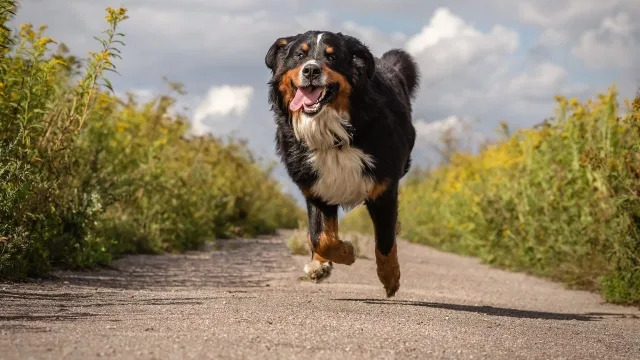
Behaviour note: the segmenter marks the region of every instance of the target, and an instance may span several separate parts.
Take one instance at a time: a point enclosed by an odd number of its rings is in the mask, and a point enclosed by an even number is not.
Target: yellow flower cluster
[[[52,43],[57,44],[57,42],[48,37],[43,37],[39,39],[34,43],[35,48],[36,47],[45,47],[49,44]]]
[[[122,8],[115,9],[111,7],[107,7],[109,8],[106,8],[107,14],[105,17],[108,23],[115,23],[119,22],[128,18],[126,14],[128,9]]]

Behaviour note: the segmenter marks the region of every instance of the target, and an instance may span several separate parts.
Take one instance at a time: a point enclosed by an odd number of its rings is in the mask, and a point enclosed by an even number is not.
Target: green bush
[[[614,90],[582,105],[575,99],[558,98],[559,106],[557,119],[538,128],[520,131],[504,140],[489,146],[478,154],[455,154],[448,164],[408,181],[401,191],[400,218],[404,237],[449,251],[478,256],[488,263],[512,269],[521,270],[563,281],[574,287],[600,290],[607,300],[620,303],[640,303],[640,133],[640,97],[630,104],[625,116],[620,116]],[[344,220],[345,228],[353,227],[370,231],[370,222],[366,222],[366,210],[359,209]]]
[[[187,120],[172,110],[174,98],[162,96],[139,105],[134,97],[122,101],[114,95],[106,73],[115,71],[114,60],[118,59],[124,35],[117,31],[118,24],[127,18],[125,9],[107,9],[107,29],[99,39],[102,49],[83,61],[71,56],[62,44],[55,53],[48,48],[56,42],[44,35],[45,27],[21,26],[18,33],[11,32],[7,25],[15,9],[15,1],[0,0],[0,276],[13,278],[46,274],[52,266],[86,267],[108,263],[115,253],[177,251],[199,247],[205,240],[217,237],[274,232],[277,227],[297,227],[302,213],[290,196],[284,195],[270,173],[255,161],[245,145],[239,142],[224,142],[213,137],[189,137]]]

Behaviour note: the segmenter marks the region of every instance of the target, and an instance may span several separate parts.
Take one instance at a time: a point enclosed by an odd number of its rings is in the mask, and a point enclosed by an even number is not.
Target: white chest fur
[[[374,185],[374,180],[367,176],[362,176],[365,165],[373,168],[374,164],[372,157],[361,150],[350,145],[350,137],[345,128],[349,126],[348,116],[337,112],[332,107],[325,107],[321,112],[313,117],[309,117],[303,114],[293,121],[294,131],[298,139],[305,142],[311,151],[308,161],[318,173],[318,180],[311,189],[312,193],[330,204],[351,207],[358,205],[365,200]],[[338,147],[334,145],[337,139],[343,146]]]
[[[363,170],[366,163],[372,167],[372,159],[361,150],[347,145],[343,145],[342,149],[334,148],[313,151],[309,161],[318,173],[318,179],[311,190],[313,194],[321,198],[330,204],[337,205],[344,205],[348,207],[356,206],[365,200],[374,185],[373,180],[367,176],[363,176]]]

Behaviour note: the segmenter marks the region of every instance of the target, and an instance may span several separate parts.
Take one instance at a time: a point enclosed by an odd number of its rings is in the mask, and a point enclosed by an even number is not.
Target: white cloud
[[[586,60],[588,65],[594,67],[617,66],[628,66],[628,62],[635,59],[626,60],[610,58],[608,62],[605,58],[607,51],[612,52],[612,57],[623,52],[622,48],[630,42],[637,44],[640,39],[640,35],[637,31],[628,34],[629,26],[635,23],[640,16],[640,1],[634,0],[610,0],[606,1],[594,0],[523,0],[516,2],[505,0],[493,0],[501,6],[514,7],[520,20],[528,24],[535,25],[541,29],[541,33],[538,43],[543,46],[554,47],[564,46],[571,43],[579,43],[573,50],[573,54],[582,59]],[[595,60],[587,60],[588,55],[594,55]]]
[[[392,34],[388,34],[381,31],[374,27],[364,26],[352,21],[347,21],[342,24],[343,32],[357,38],[369,47],[374,56],[380,57],[384,52],[394,48],[401,48],[406,39],[406,35],[400,32],[396,32]]]
[[[293,27],[289,27],[290,33],[282,34],[277,36],[292,35],[301,32],[305,32],[308,30],[321,30],[326,28],[330,26],[331,20],[329,12],[325,11],[316,11],[311,13],[305,13],[299,14],[294,17],[295,23],[295,30],[300,30],[295,32]]]
[[[497,128],[500,121],[507,121],[514,127],[530,126],[552,115],[554,107],[554,95],[561,94],[572,96],[586,89],[586,85],[572,81],[566,68],[550,61],[531,62],[518,53],[520,42],[518,31],[499,25],[495,25],[484,31],[474,26],[449,10],[441,8],[437,10],[422,31],[409,39],[405,47],[413,53],[422,71],[421,89],[414,106],[414,117],[430,119],[443,119],[429,124],[417,122],[416,126],[422,134],[422,140],[431,143],[439,137],[441,126],[454,126],[461,118],[473,120],[474,133],[490,134]],[[477,136],[471,135],[471,140],[476,142]],[[428,136],[430,132],[437,135]]]
[[[497,58],[513,52],[518,47],[519,39],[517,32],[496,24],[488,33],[483,33],[467,23],[448,9],[440,8],[435,11],[428,24],[417,34],[408,39],[406,46],[407,50],[414,55],[421,68],[424,78],[429,82],[443,79],[453,74],[459,73],[470,66],[477,67],[480,63],[484,64],[496,62]]]
[[[266,37],[272,36],[273,31],[284,28],[266,12],[260,11],[237,13],[214,12],[200,11],[196,9],[185,9],[179,12],[169,8],[150,6],[137,6],[130,8],[129,17],[144,20],[133,23],[123,23],[129,30],[130,36],[158,40],[172,47],[173,52],[182,50],[199,53],[206,53],[211,59],[237,56],[253,54],[258,51],[256,44],[248,39],[260,39],[267,43]]]
[[[450,115],[441,119],[431,122],[420,119],[414,120],[414,126],[416,130],[416,137],[415,150],[413,154],[414,159],[419,166],[432,165],[442,161],[444,156],[450,155],[449,151],[472,151],[486,141],[487,137],[475,130],[470,122],[458,116]]]
[[[479,35],[479,32],[464,23],[464,21],[451,13],[449,9],[445,8],[439,8],[433,14],[428,25],[423,28],[421,32],[411,38],[407,42],[407,51],[414,53],[419,53],[425,49],[436,45],[442,40],[448,40],[463,36],[473,37]]]
[[[495,26],[489,33],[483,33],[446,9],[437,9],[429,22],[418,34],[408,39],[405,47],[414,55],[422,74],[421,89],[416,102],[416,111],[420,117],[422,112],[429,113],[435,112],[437,117],[449,114],[461,114],[476,117],[478,108],[472,104],[477,99],[487,96],[493,86],[501,81],[508,64],[508,57],[516,49],[518,42],[518,34],[501,26]]]
[[[174,4],[179,8],[192,7],[200,7],[211,10],[233,11],[250,10],[254,9],[260,5],[263,0],[245,0],[223,1],[199,0],[182,0]],[[159,0],[135,0],[138,2],[144,2],[148,4],[157,4]]]
[[[508,86],[503,90],[507,93],[517,93],[523,98],[537,100],[549,100],[554,89],[561,89],[568,78],[568,73],[564,68],[552,63],[545,62],[538,65],[530,72],[517,75],[509,81]]]
[[[577,45],[573,47],[572,52],[575,56],[583,60],[586,65],[593,68],[605,68],[609,67],[618,68],[629,68],[638,64],[640,60],[640,25],[637,24],[637,19],[631,19],[628,13],[620,13],[612,17],[605,17],[600,24],[598,28],[588,30],[582,34]]]
[[[596,0],[521,0],[516,2],[508,0],[493,0],[498,6],[507,7],[515,7],[519,19],[523,22],[537,26],[545,30],[551,28],[557,31],[565,33],[570,36],[574,36],[581,33],[586,29],[593,28],[599,24],[604,16],[623,12],[631,14],[640,14],[640,3],[636,0],[610,0],[606,1]]]
[[[254,90],[253,86],[235,86],[223,85],[225,86],[213,87],[208,91],[205,99],[196,107],[193,115],[192,132],[197,135],[201,135],[210,132],[226,132],[221,129],[227,130],[237,128],[237,121],[244,116],[249,106]],[[207,119],[213,120],[215,124],[204,124]],[[236,119],[235,123],[229,123]]]
[[[434,145],[438,145],[442,143],[443,136],[448,132],[453,136],[457,138],[463,135],[463,133],[469,130],[470,126],[460,118],[454,115],[450,115],[443,119],[431,122],[427,122],[421,119],[414,121],[414,126],[416,130],[416,146]]]
[[[567,34],[564,32],[557,29],[551,28],[546,28],[542,33],[539,38],[538,43],[547,46],[555,47],[557,46],[564,45],[568,40]]]

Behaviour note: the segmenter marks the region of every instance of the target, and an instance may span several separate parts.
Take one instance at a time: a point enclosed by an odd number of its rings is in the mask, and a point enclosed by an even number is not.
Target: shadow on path
[[[601,320],[606,317],[627,318],[639,319],[636,314],[610,313],[586,313],[582,314],[560,313],[516,309],[487,306],[479,306],[420,301],[400,300],[370,299],[340,298],[331,300],[357,302],[375,305],[398,305],[423,307],[475,313],[493,316],[530,319],[553,320],[563,320],[594,321]]]
[[[214,287],[261,287],[288,270],[282,266],[282,259],[289,253],[280,240],[266,237],[255,239],[219,240],[217,244],[222,248],[217,251],[192,251],[182,254],[146,255],[126,256],[117,260],[108,267],[95,271],[60,271],[55,274],[57,278],[53,283],[58,283],[62,280],[70,284],[100,288],[139,290],[144,289],[150,290],[172,288],[181,288],[198,289]]]
[[[196,251],[180,254],[126,256],[116,261],[109,267],[94,271],[57,271],[54,279],[25,281],[24,286],[3,286],[0,281],[0,331],[43,330],[34,325],[46,323],[72,322],[82,320],[109,322],[116,316],[133,312],[138,316],[164,310],[150,310],[154,307],[165,309],[169,306],[197,306],[229,298],[229,294],[214,296],[198,293],[198,289],[225,288],[247,288],[269,286],[271,281],[280,279],[287,270],[287,264],[282,262],[288,251],[278,238],[259,238],[255,239],[237,239],[218,242],[219,251]],[[241,290],[239,295],[231,295],[235,300],[256,298],[253,294],[243,295]],[[162,291],[162,297],[155,291]],[[183,290],[174,294],[173,290]]]
[[[178,296],[174,297],[134,296],[117,291],[96,291],[86,292],[86,288],[76,292],[58,292],[49,288],[36,291],[31,291],[23,289],[13,291],[9,290],[0,290],[0,330],[7,330],[11,329],[18,330],[31,328],[27,323],[56,322],[70,322],[92,318],[102,321],[121,321],[111,319],[111,314],[118,313],[155,306],[187,305],[191,306],[204,304],[205,302],[224,298],[211,296],[193,297]],[[113,308],[110,310],[101,310],[105,308]],[[23,324],[14,324],[19,321]]]

